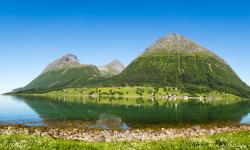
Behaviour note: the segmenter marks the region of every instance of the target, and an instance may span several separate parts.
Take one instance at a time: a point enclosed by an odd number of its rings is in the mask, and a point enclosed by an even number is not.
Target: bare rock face
[[[118,73],[121,73],[125,68],[125,67],[119,60],[115,60],[113,61],[109,64],[106,65],[106,68],[108,68]]]
[[[209,50],[197,44],[191,40],[184,37],[184,36],[178,34],[172,33],[174,34],[168,34],[168,35],[163,37],[156,41],[153,45],[148,48],[147,48],[146,52],[154,52],[159,50],[170,51],[177,51],[194,52],[208,52]]]
[[[125,67],[119,60],[115,60],[110,63],[104,66],[101,66],[97,68],[102,72],[104,72],[108,73],[106,72],[113,74],[118,74],[122,72],[125,68]]]
[[[78,59],[75,55],[69,54],[67,54],[65,55],[59,59],[55,61],[50,64],[44,69],[43,73],[56,69],[60,69],[66,67],[68,67],[76,65],[80,65],[80,63]]]

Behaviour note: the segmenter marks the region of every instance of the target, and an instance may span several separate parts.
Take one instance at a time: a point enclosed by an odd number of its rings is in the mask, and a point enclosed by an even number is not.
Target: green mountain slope
[[[77,57],[71,54],[66,54],[66,55],[55,61],[49,64],[38,77],[33,80],[33,81],[23,88],[16,89],[11,92],[16,93],[41,93],[53,90],[73,87],[96,86],[97,81],[101,79],[105,79],[121,72],[124,68],[124,66],[119,62],[121,61],[116,60],[107,65],[103,67],[98,67],[94,65],[81,65]]]
[[[73,66],[75,67],[71,67],[63,69],[50,71],[43,74],[39,76],[24,88],[21,90],[28,92],[32,92],[39,91],[39,92],[56,89],[61,89],[71,87],[79,87],[90,84],[91,80],[92,80],[99,77],[100,76],[99,71],[95,66]]]
[[[61,89],[71,87],[81,87],[87,85],[89,85],[91,81],[101,76],[100,72],[96,66],[92,65],[81,65],[75,55],[68,54],[48,65],[41,75],[40,75],[25,87],[18,90],[17,92],[26,93],[39,93],[55,89]]]
[[[235,94],[241,96],[245,97],[250,95],[250,91],[248,86],[241,80],[227,63],[219,57],[213,53],[188,39],[180,35],[172,34],[160,39],[154,44],[150,47],[140,56],[135,60],[120,74],[105,82],[108,84],[115,85],[139,85],[168,86],[177,87],[182,89],[191,93],[203,92],[207,92],[214,90],[222,91]]]

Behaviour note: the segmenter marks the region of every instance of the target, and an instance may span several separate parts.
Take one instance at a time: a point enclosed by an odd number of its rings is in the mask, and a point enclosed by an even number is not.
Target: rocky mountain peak
[[[119,66],[123,68],[125,68],[124,65],[118,60],[116,59],[114,60],[110,63],[105,66]]]
[[[67,54],[62,57],[63,59],[61,60],[69,63],[79,63],[79,61],[77,57],[75,55],[71,54]]]
[[[101,66],[97,68],[101,71],[101,72],[114,74],[118,74],[122,72],[125,68],[125,66],[118,60],[116,59],[114,60],[110,63],[104,66]]]
[[[152,52],[161,50],[162,51],[180,51],[191,52],[195,52],[208,51],[207,49],[197,44],[191,40],[181,35],[174,33],[172,33],[162,37],[156,41],[153,45],[148,48],[147,48],[146,52]]]
[[[74,65],[80,65],[80,63],[78,59],[75,55],[71,54],[67,54],[65,55],[59,59],[51,63],[44,69],[43,73],[56,69],[60,69],[66,67],[68,67]]]
[[[121,73],[125,68],[125,67],[120,61],[116,59],[117,60],[115,60],[110,63],[106,65],[106,67],[118,73]]]

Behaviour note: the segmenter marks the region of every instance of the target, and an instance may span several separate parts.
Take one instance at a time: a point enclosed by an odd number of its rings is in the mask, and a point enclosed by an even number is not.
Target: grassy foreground
[[[104,150],[115,150],[120,149],[124,150],[135,149],[147,150],[170,149],[210,149],[208,150],[215,149],[241,149],[246,150],[250,149],[250,131],[243,131],[241,132],[230,133],[226,133],[210,136],[197,137],[189,138],[182,138],[174,139],[166,141],[150,142],[127,142],[107,143],[103,142],[91,143],[77,141],[73,141],[58,139],[53,139],[49,137],[42,137],[26,135],[0,135],[0,149],[7,150],[13,150],[11,149],[20,150],[30,150],[37,149],[35,150],[46,149],[51,149],[49,150],[58,149],[68,150],[71,149],[82,149],[99,150],[97,149]]]

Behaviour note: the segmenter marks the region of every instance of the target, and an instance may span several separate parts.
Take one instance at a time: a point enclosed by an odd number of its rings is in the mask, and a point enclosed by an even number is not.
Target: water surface
[[[112,98],[100,98],[96,99],[84,97],[49,97],[27,96],[0,96],[0,124],[21,124],[31,126],[46,126],[67,127],[90,128],[115,129],[151,128],[182,127],[190,125],[222,124],[250,124],[250,101],[229,101],[225,100],[215,101],[187,100],[189,101],[174,101],[150,99],[122,98],[118,99]]]

